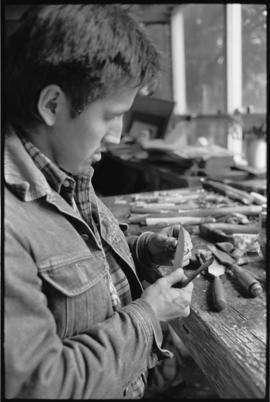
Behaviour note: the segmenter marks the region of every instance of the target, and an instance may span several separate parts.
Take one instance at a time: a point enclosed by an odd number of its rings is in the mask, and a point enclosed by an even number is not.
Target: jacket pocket
[[[85,332],[90,329],[92,325],[109,317],[113,313],[108,286],[107,272],[103,263],[97,256],[88,255],[86,256],[75,256],[63,259],[61,256],[54,257],[42,263],[39,267],[39,273],[43,282],[43,290],[47,298],[49,308],[54,316],[58,335],[62,338],[71,336]]]

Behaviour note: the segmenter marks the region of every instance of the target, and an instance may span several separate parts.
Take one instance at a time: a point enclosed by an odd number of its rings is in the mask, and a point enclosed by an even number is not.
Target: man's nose
[[[105,137],[105,141],[106,143],[119,144],[121,139],[122,129],[122,122],[118,122],[118,124],[116,124],[112,127],[111,128],[108,133]]]
[[[104,139],[105,143],[110,144],[119,144],[120,142],[121,136],[121,132],[120,135],[115,135],[115,133],[110,133],[106,135]]]

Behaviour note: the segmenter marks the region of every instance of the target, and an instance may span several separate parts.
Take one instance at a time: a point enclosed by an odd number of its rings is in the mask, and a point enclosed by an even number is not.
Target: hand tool
[[[140,224],[141,222],[145,222],[145,218],[151,216],[151,214],[135,214],[137,215],[133,215],[128,218],[129,223],[134,224]]]
[[[174,217],[150,217],[145,218],[144,223],[142,220],[141,224],[143,225],[150,226],[157,226],[161,227],[168,226],[170,225],[179,223],[183,225],[198,225],[202,223],[214,222],[216,218],[208,217],[204,217],[182,216],[176,216]]]
[[[215,244],[217,247],[223,251],[224,251],[229,254],[234,251],[234,245],[230,242],[216,242]]]
[[[212,264],[208,266],[208,273],[213,277],[212,292],[212,296],[213,306],[216,311],[220,311],[224,309],[226,306],[226,298],[221,276],[225,274],[225,269],[224,265],[219,264],[216,259],[214,259]]]
[[[204,225],[202,229],[204,234],[205,233],[209,233],[213,232],[213,235],[217,230],[225,233],[225,235],[232,234],[243,233],[258,234],[259,230],[259,228],[258,224],[251,224],[247,225],[237,224],[224,223],[220,222],[216,222],[214,223],[210,223],[206,225]]]
[[[267,198],[263,195],[256,192],[251,192],[250,194],[253,198],[253,202],[259,205],[263,205],[267,203]]]
[[[247,291],[250,296],[255,297],[262,293],[262,288],[259,282],[254,278],[252,274],[237,265],[232,257],[226,253],[218,249],[214,245],[208,244],[207,246],[219,262],[223,264],[230,269],[234,276],[242,287]]]
[[[243,265],[247,264],[260,262],[264,261],[264,257],[260,255],[258,256],[242,256],[236,259],[236,264],[239,265]]]
[[[184,230],[182,226],[180,226],[178,237],[178,239],[176,249],[174,256],[173,267],[174,270],[180,267],[181,268],[182,268],[185,250],[185,237]]]
[[[176,283],[177,284],[172,285],[172,287],[178,288],[182,288],[189,284],[192,281],[204,270],[208,268],[208,267],[214,260],[214,258],[212,256],[211,258],[202,264],[201,264],[199,268],[192,273],[185,281]]]
[[[263,208],[259,205],[251,205],[245,206],[241,205],[237,205],[229,207],[219,207],[199,208],[183,209],[179,208],[179,205],[175,205],[168,208],[164,209],[164,212],[152,207],[150,208],[146,206],[131,206],[130,211],[134,213],[154,213],[158,212],[160,214],[165,212],[172,211],[177,212],[177,216],[193,216],[204,217],[208,216],[215,217],[225,216],[236,212],[241,213],[247,215],[259,215]]]
[[[258,281],[247,271],[242,268],[236,264],[231,264],[230,263],[229,268],[233,273],[234,276],[238,281],[247,291],[252,297],[256,297],[260,295],[262,292],[262,287]]]
[[[250,222],[247,216],[243,214],[236,212],[233,213],[224,218],[222,218],[224,223],[225,222],[235,224],[245,224],[245,225],[250,223]]]
[[[176,200],[168,202],[166,200],[166,202],[162,200],[162,202],[150,202],[140,201],[130,202],[129,206],[132,212],[139,210],[148,211],[159,212],[160,210],[173,211],[192,210],[190,209],[198,208],[198,204],[191,200],[188,201],[186,200],[180,203]]]
[[[133,201],[138,201],[142,200],[152,202],[157,202],[161,199],[170,198],[174,199],[178,197],[182,200],[182,197],[188,197],[195,198],[200,197],[200,193],[205,193],[205,189],[204,191],[201,187],[195,189],[185,188],[179,189],[175,191],[176,190],[168,191],[155,191],[150,193],[142,194],[135,194],[131,196]]]
[[[217,229],[213,227],[209,224],[201,224],[199,227],[200,237],[201,235],[201,237],[213,242],[231,242],[233,241],[233,237],[229,235],[228,235],[223,231],[222,230],[217,228]]]
[[[249,205],[253,203],[253,197],[245,191],[237,189],[227,184],[222,183],[218,181],[210,180],[204,180],[206,179],[202,180],[202,184],[204,188],[209,188],[213,190],[215,190],[227,196],[232,199],[239,201],[244,204]]]
[[[152,211],[153,212],[157,211],[158,212],[161,210],[178,210],[182,207],[180,205],[176,205],[176,203],[174,202],[167,202],[149,203],[141,202],[136,201],[135,203],[130,203],[131,212],[133,212],[139,209],[140,210],[146,210],[146,212]]]

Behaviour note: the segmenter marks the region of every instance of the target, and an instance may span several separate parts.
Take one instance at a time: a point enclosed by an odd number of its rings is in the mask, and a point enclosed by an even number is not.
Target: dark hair
[[[46,85],[53,84],[59,85],[69,99],[71,106],[71,113],[73,117],[80,113],[90,103],[111,93],[119,86],[123,86],[134,81],[138,87],[157,82],[160,69],[160,58],[157,50],[138,23],[120,5],[112,4],[103,5],[99,4],[69,5],[54,5],[32,6],[23,16],[17,29],[7,41],[6,92],[7,118],[9,122],[33,122],[40,119],[37,109],[37,103],[40,92]]]

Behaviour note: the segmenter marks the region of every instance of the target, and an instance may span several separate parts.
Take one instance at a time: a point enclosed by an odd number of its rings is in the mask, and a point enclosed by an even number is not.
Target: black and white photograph
[[[231,399],[270,400],[268,343],[269,249],[267,239],[267,170],[268,125],[269,7],[267,2],[118,3],[53,1],[35,2],[3,0],[1,4],[1,128],[1,314],[1,400],[96,400],[100,399],[207,400]]]

